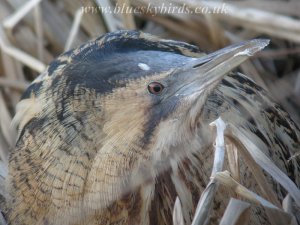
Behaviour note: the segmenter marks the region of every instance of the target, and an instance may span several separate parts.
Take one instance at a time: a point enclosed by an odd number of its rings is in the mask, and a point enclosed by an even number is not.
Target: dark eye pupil
[[[153,82],[149,84],[148,87],[149,92],[153,94],[160,94],[164,88],[164,87],[161,83],[155,82]]]
[[[160,92],[161,91],[161,87],[158,85],[157,85],[153,87],[154,92]]]

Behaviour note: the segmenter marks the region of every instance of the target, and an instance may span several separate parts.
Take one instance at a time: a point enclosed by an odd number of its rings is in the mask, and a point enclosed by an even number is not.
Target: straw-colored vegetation
[[[101,6],[113,10],[116,3],[108,0],[6,0],[0,0],[0,156],[1,160],[0,169],[0,194],[5,197],[4,182],[7,172],[8,155],[14,145],[15,132],[9,127],[15,111],[16,105],[22,93],[33,79],[37,77],[55,57],[66,50],[73,48],[88,40],[108,32],[120,29],[137,29],[166,38],[187,41],[200,47],[203,51],[210,52],[235,42],[260,37],[265,37],[271,39],[271,44],[268,48],[240,66],[239,70],[248,75],[261,86],[270,92],[271,96],[289,113],[296,123],[300,124],[300,0],[265,0],[231,1],[225,4],[221,1],[157,0],[116,0],[117,7],[128,12],[116,14],[103,12],[96,6]],[[205,224],[211,207],[212,200],[220,185],[230,188],[244,201],[233,199],[230,202],[220,223],[222,225],[237,225],[248,224],[250,203],[264,206],[272,224],[297,224],[292,214],[292,198],[300,202],[299,190],[286,181],[286,177],[279,173],[276,167],[260,154],[260,150],[247,141],[247,137],[241,136],[235,130],[231,130],[243,143],[248,149],[241,149],[232,143],[225,146],[223,134],[224,129],[231,129],[222,127],[223,120],[216,121],[218,136],[224,142],[216,144],[215,165],[211,180],[201,198],[197,210],[193,224]],[[261,196],[249,190],[239,184],[239,155],[251,167],[257,181],[264,192]],[[289,193],[283,203],[278,201],[271,187],[268,186],[262,169],[270,173],[276,181],[283,185]],[[178,6],[205,10],[197,13],[166,12],[162,13],[157,11],[163,4],[167,7]],[[179,199],[175,203],[173,219],[175,224],[179,225],[183,224],[181,207]],[[223,162],[226,154],[230,171],[223,171]],[[202,12],[219,9],[211,14]],[[135,14],[128,7],[139,10]],[[0,218],[0,225],[4,223]]]

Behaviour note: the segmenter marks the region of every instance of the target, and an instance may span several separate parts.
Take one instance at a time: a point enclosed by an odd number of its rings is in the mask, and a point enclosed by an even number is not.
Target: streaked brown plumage
[[[149,35],[134,31],[122,31],[106,35],[62,55],[49,66],[46,72],[36,79],[23,96],[14,120],[19,129],[19,133],[15,151],[11,154],[9,168],[9,184],[10,196],[8,216],[9,224],[172,224],[172,211],[176,196],[180,197],[185,223],[190,224],[199,198],[209,178],[212,164],[213,132],[208,128],[208,124],[220,116],[226,121],[246,132],[251,140],[265,153],[299,186],[299,129],[286,112],[273,102],[266,92],[242,74],[230,74],[224,77],[235,65],[223,66],[218,56],[229,55],[223,59],[232,63],[232,58],[240,62],[250,56],[237,55],[240,44],[207,57],[202,55],[196,47],[180,42],[161,40]],[[221,190],[217,196],[211,222],[215,225],[223,212],[230,195],[226,190]],[[242,183],[254,191],[258,189],[248,168],[242,166]],[[268,224],[264,214],[258,208],[254,210],[251,224]],[[162,84],[163,92],[156,95],[148,92],[148,83],[157,82]],[[214,71],[219,73],[215,80],[194,78],[199,71],[209,74]],[[275,184],[279,200],[284,197],[284,192]],[[257,45],[256,41],[243,44],[253,48]],[[213,70],[220,65],[223,71]]]

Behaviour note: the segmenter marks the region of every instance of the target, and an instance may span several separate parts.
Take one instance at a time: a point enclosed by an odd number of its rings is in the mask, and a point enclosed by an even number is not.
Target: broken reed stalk
[[[276,166],[258,147],[252,142],[249,139],[244,133],[243,130],[232,126],[230,126],[230,131],[234,137],[235,136],[238,139],[249,153],[256,163],[263,169],[272,176],[274,180],[275,180],[285,188],[289,193],[295,201],[298,206],[300,207],[300,191],[293,181]]]
[[[294,224],[295,219],[293,215],[284,212],[276,196],[265,177],[260,167],[272,167],[270,168],[265,171],[274,170],[271,174],[275,180],[276,180],[280,183],[289,178],[283,176],[281,171],[271,162],[271,166],[262,166],[260,161],[256,158],[259,156],[264,163],[269,160],[257,147],[253,147],[251,141],[244,137],[242,131],[229,126],[231,131],[245,147],[245,149],[241,145],[240,153],[253,174],[260,187],[263,194],[268,200],[253,192],[237,182],[230,174],[227,170],[222,172],[224,162],[225,152],[224,133],[226,126],[222,119],[220,117],[210,125],[216,125],[217,134],[216,139],[215,154],[212,172],[211,179],[207,186],[203,192],[199,201],[193,221],[191,225],[204,225],[209,223],[209,215],[211,211],[214,197],[217,191],[218,184],[222,184],[229,189],[234,191],[238,195],[253,203],[261,205],[266,208],[266,213],[272,225],[278,225],[286,221],[290,224]],[[236,173],[235,177],[239,178],[239,171],[237,151],[236,145],[229,138],[230,146],[228,155],[230,169]],[[244,211],[240,212],[239,216],[226,219],[227,215],[235,211],[229,207],[234,207],[232,206],[228,206],[228,213],[224,215],[223,224],[233,225],[244,224],[246,223],[238,223],[238,219]],[[294,189],[292,184],[290,182],[285,186],[289,192],[290,190],[295,199],[297,197],[297,193]],[[286,207],[291,213],[291,203],[286,200]]]
[[[209,215],[211,211],[213,204],[213,200],[216,193],[218,184],[212,179],[208,184],[202,194],[198,204],[192,224],[193,225],[203,225],[208,224],[210,216]],[[223,170],[223,167],[225,155],[224,135],[224,131],[226,126],[222,119],[218,118],[217,120],[210,124],[216,126],[217,134],[216,139],[215,154],[212,172],[212,177],[213,177],[219,172]]]
[[[290,224],[290,225],[294,224],[295,219],[293,215],[294,214],[289,214],[285,212],[280,208],[279,208],[255,193],[251,191],[233,179],[228,171],[224,171],[216,174],[217,175],[213,178],[215,179],[221,184],[233,191],[238,195],[253,203],[258,205],[262,205],[265,209],[268,217],[271,224],[274,225]]]
[[[239,146],[239,152],[242,157],[253,175],[260,188],[260,189],[262,196],[272,203],[278,207],[282,206],[281,205],[276,196],[272,188],[268,182],[261,168],[255,161],[249,153],[243,146]],[[237,149],[236,145],[232,143],[233,147],[233,148]]]
[[[263,198],[255,193],[251,191],[245,187],[234,180],[228,171],[222,171],[224,172],[220,172],[216,173],[216,174],[213,179],[214,179],[220,183],[221,184],[225,186],[229,189],[232,190],[238,195],[246,199],[251,202],[256,204],[260,204],[266,207],[272,208],[279,209],[279,208]]]

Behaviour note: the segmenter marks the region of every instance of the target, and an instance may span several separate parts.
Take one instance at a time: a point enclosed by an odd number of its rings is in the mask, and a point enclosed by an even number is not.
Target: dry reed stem
[[[5,164],[1,159],[0,162],[0,177],[1,179],[5,179],[8,173],[8,168],[7,164]],[[0,183],[1,185],[1,181]]]
[[[70,32],[67,40],[65,46],[64,50],[66,51],[70,49],[71,49],[73,43],[79,30],[81,21],[82,20],[83,12],[81,9],[78,9],[75,14],[75,16]]]
[[[232,133],[232,135],[238,139],[249,153],[256,163],[263,169],[268,173],[279,183],[286,189],[293,198],[298,206],[300,206],[300,191],[293,181],[284,173],[260,150],[259,150],[257,146],[249,140],[242,130],[238,130],[238,129],[232,126],[230,126],[230,130]]]
[[[173,225],[184,225],[183,213],[182,212],[182,207],[179,199],[177,195],[176,200],[174,206],[172,217],[173,219]]]
[[[229,203],[221,220],[219,225],[248,225],[250,221],[250,204],[236,199],[231,198]]]
[[[7,160],[9,153],[9,146],[2,135],[2,133],[0,133],[0,156],[1,160],[0,161],[4,160],[3,161],[3,163],[7,165],[8,161]],[[3,173],[3,171],[0,172]],[[1,184],[1,179],[0,182]]]
[[[126,13],[126,11],[122,13],[121,12],[121,16],[123,23],[125,29],[136,29],[136,27],[134,19],[133,13]],[[121,7],[125,7],[125,9],[129,9],[131,6],[130,1],[128,0],[117,0],[117,5]]]
[[[44,53],[43,38],[43,29],[42,20],[41,9],[39,5],[36,5],[34,8],[34,12],[35,26],[35,30],[37,38],[37,55],[39,60],[42,61],[43,61],[44,57]]]
[[[300,70],[298,73],[297,79],[295,85],[294,93],[299,97],[300,97]]]
[[[260,10],[267,11],[275,13],[284,14],[292,16],[299,16],[300,6],[299,2],[298,0],[294,1],[290,1],[289,0],[288,5],[286,1],[270,1],[252,0],[248,0],[246,1],[237,1],[231,2],[235,5],[240,6],[244,8],[255,8]]]
[[[188,28],[190,27],[185,26],[185,29],[182,29],[180,25],[184,26],[186,24],[179,24],[182,22],[178,22],[167,19],[169,18],[159,17],[155,17],[148,15],[143,15],[143,18],[145,18],[152,21],[165,27],[169,30],[181,36],[181,37],[187,41],[191,41],[201,46],[208,46],[210,45],[208,39],[205,37],[199,35],[199,31]]]
[[[5,74],[9,75],[12,79],[17,79],[18,76],[17,73],[14,63],[14,60],[3,51],[5,50],[2,50],[1,53],[3,62],[4,70]],[[2,46],[5,46],[10,44],[8,39],[7,38],[3,29],[2,30],[2,26],[0,26],[0,48],[1,50]]]
[[[238,195],[244,198],[253,203],[262,205],[263,206],[270,208],[279,209],[278,207],[271,203],[255,193],[251,191],[233,179],[229,172],[230,171],[225,171],[221,172],[218,172],[212,179],[217,181],[221,184],[233,191]]]
[[[290,195],[291,194],[287,194],[287,195],[284,199],[282,203],[282,207],[284,211],[290,214],[294,214],[293,213],[292,207],[293,209],[292,203],[292,199]]]
[[[7,225],[7,224],[1,212],[0,214],[0,225]]]
[[[45,70],[46,66],[40,61],[36,59],[30,55],[19,49],[9,45],[9,43],[5,43],[5,39],[6,39],[4,35],[5,35],[3,31],[0,26],[0,47],[4,53],[5,53],[9,56],[14,58],[19,61],[33,69],[41,73],[42,72]]]
[[[89,7],[95,7],[95,2],[93,1],[83,1],[85,2],[78,0],[66,0],[62,1],[64,5],[64,8],[68,14],[69,14],[74,18],[76,13],[79,8],[82,9],[84,15],[81,22],[81,26],[87,34],[89,38],[93,38],[97,37],[102,34],[106,33],[106,29],[104,25],[104,22],[99,13],[88,13],[86,9]],[[79,33],[82,31],[81,29]]]
[[[10,88],[16,90],[20,92],[24,92],[29,85],[31,83],[19,81],[20,80],[14,80],[5,78],[1,78],[0,76],[0,87],[5,88]]]
[[[34,26],[30,27],[27,26],[25,21],[28,16],[30,16],[30,14],[24,18],[24,22],[21,23],[12,30],[6,30],[6,34],[10,42],[14,43],[15,46],[21,49],[31,55],[35,57],[36,57],[37,50],[36,45],[37,47],[37,40],[36,35],[33,31]],[[2,0],[0,0],[0,20],[7,17],[9,15],[13,13],[12,8],[7,3]],[[48,64],[53,58],[49,49],[44,48],[44,62]],[[24,73],[21,63],[19,63],[21,66],[17,66],[17,67],[21,67],[22,71],[22,73],[21,74],[20,69],[16,68],[19,71],[16,71],[17,75],[18,75],[18,79],[25,80],[25,78]],[[44,37],[43,38],[44,43],[49,44],[48,40]],[[0,68],[0,73],[3,73],[7,75],[11,75],[10,74],[3,71],[1,71],[1,65]],[[27,75],[26,71],[25,75]],[[8,2],[11,3],[12,1]]]
[[[249,153],[249,152],[242,147],[239,148],[239,150],[240,154],[244,160],[246,165],[247,165],[254,177],[257,183],[260,188],[260,194],[261,192],[263,198],[267,199],[267,201],[271,203],[277,207],[281,209],[281,205],[277,198],[277,197],[272,188],[269,184],[266,178],[261,169],[254,160]],[[274,215],[274,212],[267,209],[266,208],[266,213],[271,224],[277,224],[277,220],[281,220],[281,218],[277,218],[277,215]],[[236,145],[233,144],[233,147],[236,148]],[[234,144],[234,141],[230,142]]]
[[[225,172],[218,172],[214,178],[215,179],[221,184],[234,191],[238,195],[242,197],[255,204],[258,204],[264,206],[267,216],[268,214],[269,221],[273,225],[278,225],[287,224],[294,225],[295,220],[293,215],[291,214],[286,213],[282,210],[260,196],[246,188],[237,182],[231,177],[229,172],[227,171],[223,171]]]
[[[238,150],[235,145],[231,144],[227,144],[229,145],[226,145],[226,149],[228,161],[228,163],[232,176],[235,180],[239,182],[240,180],[240,168],[238,154]]]
[[[2,48],[3,52],[19,61],[36,71],[40,73],[44,71],[46,67],[42,62],[36,59],[30,55],[21,50],[11,46],[7,46],[1,45],[3,46],[0,46]],[[1,43],[1,39],[0,41]]]
[[[13,136],[10,132],[11,117],[9,111],[6,106],[2,93],[0,91],[0,116],[1,114],[0,121],[0,129],[1,129],[4,140],[0,141],[2,142],[2,148],[0,152],[0,156],[1,158],[4,162],[6,165],[8,162],[8,157],[9,153],[8,151],[8,147],[12,147],[14,143]],[[3,146],[5,147],[7,148],[3,148]],[[6,142],[7,144],[7,145],[5,144]]]
[[[245,8],[226,3],[226,7],[227,13],[212,14],[217,18],[222,21],[228,22],[230,24],[237,25],[263,33],[276,37],[281,38],[295,42],[300,43],[300,38],[299,34],[300,30],[300,20],[292,18],[278,14],[264,11],[252,8]],[[203,1],[195,2],[197,1],[188,2],[181,0],[176,0],[174,1],[183,4],[188,4],[189,6],[194,8],[199,7],[207,7],[211,10],[222,7],[223,2],[207,1]]]
[[[5,53],[6,52],[1,51],[2,64],[3,64],[4,73],[9,75],[9,78],[13,80],[17,80],[18,75],[17,74],[17,70],[15,65],[15,61],[9,56]],[[0,32],[0,40],[1,38],[1,30]],[[1,50],[1,46],[0,48]]]
[[[210,216],[209,215],[212,209],[213,204],[213,200],[217,191],[218,185],[218,183],[217,183],[212,179],[208,184],[205,189],[202,193],[198,204],[197,207],[194,218],[192,222],[192,225],[204,225],[209,223]],[[217,120],[210,124],[216,126],[217,133],[216,138],[216,142],[214,158],[212,173],[211,177],[213,177],[219,172],[223,170],[223,167],[225,155],[224,132],[226,126],[222,119],[218,118]]]
[[[23,17],[27,15],[33,8],[41,2],[41,0],[31,0],[29,1],[28,1],[11,15],[2,22],[4,23],[2,23],[5,28],[10,30],[14,28],[14,27],[19,21],[23,19]]]
[[[210,14],[204,14],[204,17],[207,24],[210,36],[211,41],[214,46],[219,49],[220,48],[225,47],[223,46],[227,43],[226,42],[223,37],[224,37],[223,33],[224,31],[222,27],[220,26],[219,21],[218,21]]]
[[[266,198],[266,199],[279,208],[281,207],[281,205],[277,198],[276,194],[275,194],[273,189],[270,185],[261,168],[255,161],[250,154],[243,146],[239,146],[239,153],[242,157],[253,175],[256,181],[259,186],[262,197]],[[237,148],[234,141],[229,141],[233,144],[234,148]]]
[[[103,12],[102,15],[106,25],[109,32],[112,32],[118,30],[120,23],[114,17],[112,13],[107,13]],[[113,9],[113,7],[110,1],[108,0],[95,0],[96,4],[97,2],[98,7],[101,7],[105,9]]]

